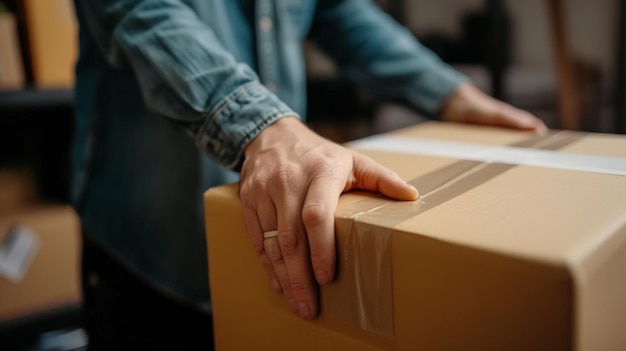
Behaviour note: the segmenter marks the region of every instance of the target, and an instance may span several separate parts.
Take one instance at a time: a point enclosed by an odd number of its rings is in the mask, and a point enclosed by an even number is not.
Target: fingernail
[[[316,270],[315,272],[315,276],[318,283],[320,284],[324,284],[328,283],[329,279],[330,279],[328,273],[324,270]]]
[[[281,292],[282,290],[280,284],[277,279],[272,279],[271,282],[272,288],[277,292]]]
[[[305,319],[310,319],[311,317],[311,310],[309,306],[305,303],[300,302],[299,305],[298,312],[299,316]]]
[[[419,198],[420,195],[419,192],[416,187],[412,185],[409,183],[406,184],[413,190],[415,199]]]

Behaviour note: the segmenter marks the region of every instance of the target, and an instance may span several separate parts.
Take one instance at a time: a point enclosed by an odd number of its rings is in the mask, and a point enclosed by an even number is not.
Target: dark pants
[[[113,350],[213,350],[212,316],[178,301],[172,300],[137,277],[109,255],[102,247],[92,241],[88,235],[83,235],[82,275],[84,308],[84,327],[89,339],[89,351]]]

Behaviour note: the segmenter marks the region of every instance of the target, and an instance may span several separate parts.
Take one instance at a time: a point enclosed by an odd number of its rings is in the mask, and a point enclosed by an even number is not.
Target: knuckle
[[[242,182],[240,186],[241,188],[241,192],[244,192],[248,194],[254,193],[256,191],[260,190],[267,189],[268,185],[268,181],[269,177],[266,174],[258,173],[245,178]]]
[[[316,227],[320,225],[324,220],[327,215],[327,211],[326,206],[320,203],[310,203],[312,204],[307,204],[303,206],[302,213],[302,219],[304,224],[306,228]]]
[[[251,193],[254,193],[260,191],[264,191],[268,189],[269,185],[268,179],[269,177],[265,175],[259,175],[249,180],[249,189]]]
[[[260,178],[248,179],[245,181],[241,182],[239,190],[239,196],[241,200],[242,204],[245,208],[256,208],[256,203],[259,198],[259,194],[264,194],[268,193],[268,183],[265,177],[258,177]]]
[[[309,169],[311,173],[323,176],[331,173],[335,171],[337,165],[334,159],[321,154],[319,154],[312,157],[309,161]]]
[[[244,179],[240,179],[238,183],[237,194],[237,195],[242,201],[250,197],[249,186],[246,184]]]

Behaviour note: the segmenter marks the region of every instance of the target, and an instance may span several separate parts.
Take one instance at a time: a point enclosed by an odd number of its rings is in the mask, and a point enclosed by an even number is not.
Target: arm
[[[350,79],[368,88],[380,98],[405,104],[431,117],[438,115],[444,120],[449,121],[499,126],[533,131],[541,133],[547,130],[544,123],[529,113],[492,98],[474,86],[463,76],[451,67],[440,60],[433,52],[421,45],[409,31],[397,23],[370,0],[320,0],[311,33],[312,38],[337,64],[342,72]]]
[[[334,212],[341,192],[356,188],[378,192],[401,199],[416,199],[418,192],[395,174],[369,159],[318,136],[302,123],[290,109],[262,86],[250,68],[237,62],[219,42],[211,29],[197,18],[194,13],[180,1],[169,0],[136,1],[91,0],[76,2],[78,11],[87,17],[90,30],[111,64],[130,71],[136,76],[148,108],[183,127],[194,137],[198,146],[226,167],[235,168],[241,163],[240,197],[242,201],[247,232],[275,289],[285,294],[294,312],[307,319],[315,317],[318,309],[316,278],[318,283],[324,284],[332,280],[334,273]],[[264,248],[263,232],[276,229],[279,233],[280,256],[269,257]]]
[[[320,0],[316,12],[310,35],[312,40],[325,52],[329,55],[338,66],[339,70],[351,80],[367,88],[381,98],[406,104],[431,116],[437,113],[442,103],[466,78],[443,62],[429,50],[420,44],[408,30],[397,23],[370,0]]]
[[[227,49],[222,46],[212,29],[200,20],[192,10],[179,0],[90,0],[76,2],[77,11],[86,19],[85,23],[109,63],[121,69],[132,71],[140,86],[147,108],[179,125],[195,138],[196,145],[225,167],[233,169],[240,165],[244,148],[261,130],[260,126],[267,126],[283,116],[296,114],[262,85],[251,68],[236,61]]]

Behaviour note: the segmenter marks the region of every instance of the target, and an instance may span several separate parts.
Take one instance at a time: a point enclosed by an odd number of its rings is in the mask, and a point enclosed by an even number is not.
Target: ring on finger
[[[268,231],[265,231],[264,234],[264,239],[268,239],[270,238],[277,237],[278,235],[278,231],[276,230],[272,230]]]
[[[277,262],[282,260],[283,258],[278,241],[277,231],[273,231],[265,232],[264,235],[265,240],[264,241],[264,248],[267,255],[272,262]]]

